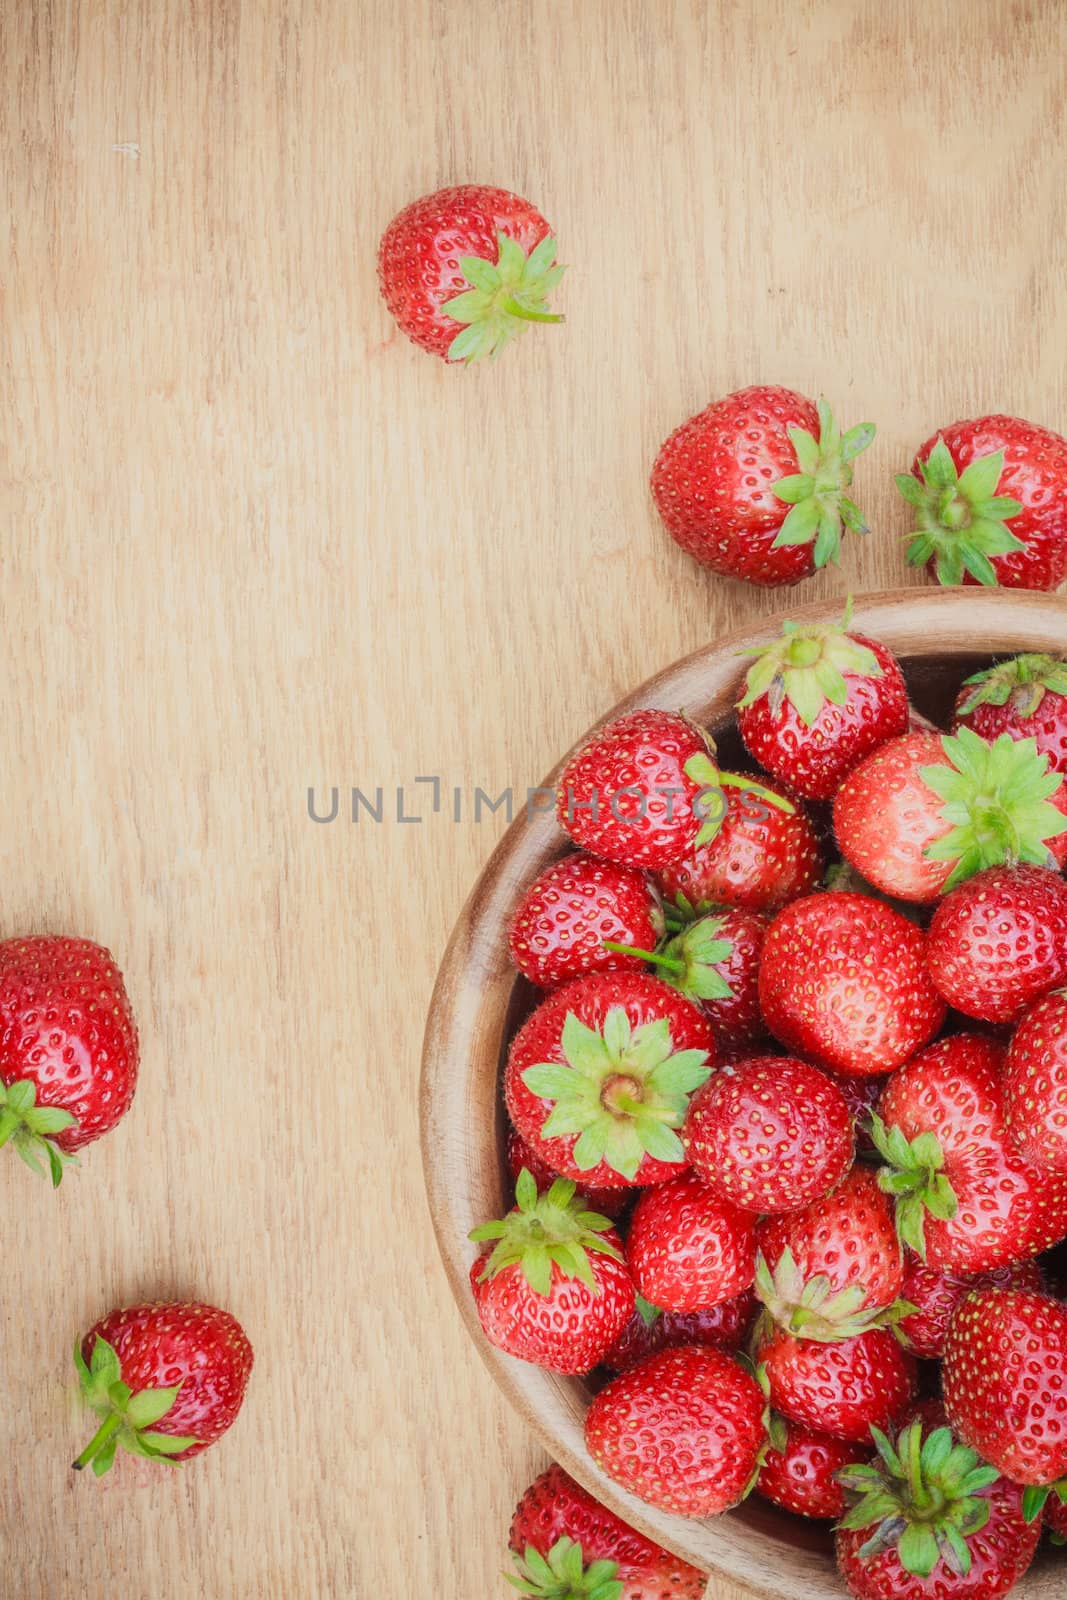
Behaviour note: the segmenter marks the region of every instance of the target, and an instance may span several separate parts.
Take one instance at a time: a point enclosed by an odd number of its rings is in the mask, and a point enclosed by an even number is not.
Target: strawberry
[[[442,189],[408,204],[390,223],[379,245],[378,272],[382,297],[404,334],[420,347],[446,360],[470,362],[495,355],[533,322],[560,322],[563,318],[547,311],[547,299],[565,270],[554,264],[557,247],[546,221],[528,201],[503,189],[471,184]]]
[[[1057,873],[1033,866],[989,869],[953,890],[936,910],[927,935],[927,962],[933,982],[950,1005],[968,1016],[995,1023],[1014,1023],[1031,1003],[1067,982],[1067,884]]]
[[[752,1483],[764,1437],[764,1395],[754,1378],[731,1356],[707,1345],[664,1349],[636,1367],[612,1379],[592,1400],[585,1421],[585,1444],[594,1461],[610,1477],[644,1502],[685,1517],[714,1516],[740,1501]]]
[[[855,1078],[833,1072],[829,1069],[821,1068],[843,1095],[853,1121],[857,1153],[862,1155],[871,1154],[875,1149],[869,1133],[870,1114],[876,1107],[889,1075],[881,1075]]]
[[[823,870],[822,852],[812,822],[798,805],[788,812],[780,804],[770,805],[758,792],[735,790],[725,794],[726,810],[713,840],[656,873],[661,892],[687,917],[723,905],[737,906],[769,913],[816,888]],[[787,794],[769,784],[763,786],[766,793],[792,804]]]
[[[998,663],[967,678],[955,702],[955,727],[967,726],[989,743],[1006,732],[1013,738],[1033,739],[1039,753],[1047,756],[1050,771],[1067,773],[1067,662],[1042,654],[1024,654]]]
[[[608,1219],[588,1211],[569,1180],[558,1179],[547,1195],[539,1195],[532,1174],[524,1171],[516,1184],[516,1206],[505,1218],[480,1225],[469,1233],[473,1242],[495,1241],[492,1252],[473,1261],[470,1279],[479,1319],[488,1341],[512,1355],[555,1371],[577,1374],[587,1372],[599,1362],[621,1332],[634,1308],[634,1288],[622,1254],[621,1242]]]
[[[627,1241],[627,1257],[636,1287],[644,1299],[661,1308],[679,1312],[697,1311],[735,1298],[751,1287],[755,1270],[755,1217],[723,1197],[691,1171],[644,1191],[635,1208]]]
[[[946,1010],[927,973],[924,932],[883,902],[850,892],[815,894],[785,907],[772,922],[764,943],[759,986],[764,1019],[773,1034],[790,1049],[819,1060],[839,1072],[859,1076],[883,1074],[897,1066],[939,1030]]]
[[[897,475],[897,486],[916,514],[916,535],[907,549],[909,565],[930,567],[941,584],[976,583],[1042,590],[1055,590],[1067,576],[1067,439],[1016,417],[993,415],[953,424],[920,446],[910,474]]]
[[[547,990],[592,971],[641,970],[637,955],[620,954],[607,947],[607,940],[648,953],[654,950],[663,931],[663,919],[655,896],[644,873],[577,851],[547,867],[524,894],[509,929],[509,948],[514,965],[534,984]]]
[[[1047,1295],[1021,1290],[987,1289],[969,1293],[952,1318],[946,1340],[942,1374],[945,1408],[959,1436],[1009,1479],[1028,1488],[1022,1504],[1028,1522],[1040,1514],[1051,1488],[1067,1500],[1067,1429],[1064,1425],[1063,1373],[1067,1364],[1067,1307]]]
[[[559,1176],[513,1127],[509,1127],[506,1138],[505,1153],[507,1168],[514,1187],[524,1169],[529,1170],[535,1181],[539,1192],[547,1192]],[[615,1219],[622,1213],[631,1197],[631,1190],[619,1188],[600,1188],[578,1183],[576,1193],[588,1209]]]
[[[991,746],[966,727],[954,737],[911,733],[884,745],[861,763],[842,784],[834,803],[834,829],[844,857],[880,891],[911,901],[928,902],[984,868],[1023,861],[1053,867],[1067,859],[1067,786],[1059,773],[1047,771],[1047,758],[1037,752],[1035,742],[1001,734]]]
[[[1033,1166],[1010,1147],[1004,1120],[1003,1045],[974,1033],[946,1037],[917,1055],[889,1079],[874,1124],[875,1143],[886,1164],[879,1181],[896,1200],[898,1230],[903,1241],[932,1265],[960,1273],[982,1272],[1035,1256],[1067,1235],[1067,1176]]]
[[[138,1033],[121,974],[108,950],[87,940],[58,936],[0,940],[0,1146],[9,1140],[23,1161],[40,1175],[47,1161],[53,1185],[58,1187],[66,1161],[77,1151],[113,1129],[130,1108],[136,1087],[139,1059]]]
[[[1012,1144],[1033,1164],[1067,1173],[1067,989],[1051,992],[1023,1014],[1011,1042],[1004,1074],[1005,1119]]]
[[[1067,1501],[1061,1501],[1057,1495],[1050,1495],[1046,1502],[1045,1509],[1045,1524],[1049,1531],[1052,1545],[1062,1546],[1067,1544]]]
[[[708,1576],[652,1542],[601,1505],[558,1466],[554,1464],[530,1485],[515,1508],[508,1545],[517,1558],[516,1576],[507,1578],[520,1593],[548,1600],[702,1600]]]
[[[202,1303],[152,1303],[113,1311],[93,1326],[74,1351],[83,1400],[101,1420],[93,1439],[72,1465],[78,1471],[91,1464],[96,1477],[109,1471],[118,1448],[151,1460],[186,1461],[214,1444],[232,1425],[242,1405],[253,1362],[253,1348],[237,1320],[230,1313]]]
[[[830,800],[844,778],[858,762],[885,741],[905,733],[910,713],[902,671],[890,651],[877,641],[849,631],[851,601],[841,623],[803,626],[786,621],[780,639],[750,652],[757,657],[746,676],[745,691],[737,706],[739,731],[750,756],[805,799]]]
[[[848,1171],[854,1156],[852,1121],[842,1095],[824,1075],[804,1061],[788,1057],[757,1056],[721,1067],[691,1099],[682,1133],[683,1144],[693,1168],[714,1190],[748,1211],[769,1212],[791,1211],[827,1193]]]
[[[558,1173],[587,1185],[613,1187],[662,1182],[688,1166],[678,1134],[692,1093],[708,1076],[715,1048],[711,1028],[700,1010],[671,987],[643,974],[610,973],[580,978],[554,992],[533,1012],[511,1042],[504,1080],[505,1099],[514,1125],[536,1153]]]
[[[837,1342],[800,1338],[776,1326],[766,1326],[757,1339],[755,1355],[766,1382],[771,1406],[787,1419],[813,1430],[856,1443],[866,1443],[871,1426],[885,1428],[898,1419],[914,1396],[916,1380],[915,1362],[889,1330],[878,1326]]]
[[[926,1263],[912,1250],[905,1252],[905,1265],[901,1296],[916,1309],[899,1319],[898,1327],[915,1355],[921,1359],[941,1360],[951,1316],[969,1292],[982,1288],[1020,1288],[1038,1291],[1043,1288],[1043,1276],[1037,1262],[1031,1259],[976,1273],[955,1273],[946,1268]]]
[[[860,424],[842,437],[824,400],[817,405],[785,387],[748,387],[713,403],[675,430],[660,449],[651,474],[652,495],[668,532],[686,552],[718,573],[768,587],[795,583],[839,556],[842,529],[867,533],[860,511],[844,492],[852,482],[852,461],[874,439],[874,424]]]
[[[871,1450],[862,1444],[841,1440],[792,1424],[782,1423],[781,1449],[772,1445],[766,1450],[754,1492],[778,1506],[795,1514],[816,1519],[838,1519],[847,1508],[845,1494],[835,1475],[846,1466],[869,1462]]]
[[[746,1291],[733,1298],[694,1312],[665,1311],[651,1304],[638,1293],[634,1313],[626,1327],[604,1359],[604,1365],[616,1372],[627,1371],[660,1349],[685,1345],[709,1344],[725,1350],[739,1350],[751,1320],[754,1301],[751,1292]]]

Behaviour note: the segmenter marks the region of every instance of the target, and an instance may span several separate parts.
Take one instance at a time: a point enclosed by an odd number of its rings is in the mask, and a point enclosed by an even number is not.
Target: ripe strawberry
[[[1067,990],[1057,990],[1043,998],[1023,1015],[1011,1042],[1004,1074],[1005,1118],[1011,1143],[1030,1161],[1040,1167],[1052,1167],[1067,1174]]]
[[[652,1542],[601,1505],[558,1466],[553,1465],[530,1485],[515,1508],[508,1545],[517,1558],[515,1576],[508,1579],[520,1593],[548,1600],[702,1600],[708,1576]]]
[[[1010,1146],[1004,1122],[1003,1045],[982,1035],[960,1034],[938,1041],[902,1067],[887,1084],[874,1125],[875,1142],[886,1164],[879,1181],[896,1198],[898,1230],[903,1241],[931,1264],[958,1273],[983,1272],[1037,1255],[1067,1234],[1067,1176],[1031,1165]]]
[[[911,733],[882,746],[860,764],[843,783],[834,802],[834,827],[843,855],[879,890],[911,901],[931,901],[984,868],[1023,861],[1050,867],[1067,860],[1067,785],[1030,740],[1016,740],[1004,733],[991,746],[966,727],[955,737]]]
[[[497,1241],[491,1253],[475,1259],[469,1274],[478,1315],[488,1341],[514,1356],[561,1373],[585,1373],[597,1364],[618,1337],[634,1309],[634,1286],[624,1262],[620,1240],[607,1219],[588,1211],[569,1180],[558,1179],[547,1195],[539,1195],[532,1175],[525,1171],[516,1184],[516,1206],[505,1218],[480,1225],[469,1233],[472,1241]]]
[[[760,1496],[795,1514],[817,1519],[838,1519],[847,1508],[845,1494],[835,1475],[846,1466],[866,1463],[870,1460],[871,1450],[862,1444],[841,1440],[791,1424],[782,1423],[784,1438],[780,1438],[781,1449],[771,1446],[766,1450],[755,1489]]]
[[[966,679],[956,700],[954,727],[967,726],[989,743],[1006,732],[1013,738],[1033,738],[1039,753],[1047,756],[1050,770],[1067,774],[1067,662],[1042,654],[1024,654],[999,663]]]
[[[1045,1524],[1050,1533],[1052,1545],[1061,1546],[1067,1544],[1067,1500],[1061,1501],[1057,1494],[1048,1496],[1045,1507]]]
[[[761,1334],[756,1345],[756,1360],[763,1369],[771,1406],[789,1420],[813,1430],[858,1443],[867,1443],[872,1425],[884,1429],[898,1419],[914,1396],[916,1380],[915,1362],[887,1328],[876,1327],[836,1342],[800,1338],[772,1325]]]
[[[897,487],[916,513],[917,529],[906,555],[910,565],[932,567],[940,584],[976,583],[1053,591],[1067,576],[1067,441],[1057,434],[1017,418],[993,415],[955,423],[921,445],[910,473],[897,475]]]
[[[546,1193],[559,1176],[513,1127],[509,1127],[506,1139],[505,1152],[507,1168],[514,1187],[524,1169],[528,1170],[534,1179],[539,1192]],[[622,1213],[631,1197],[631,1190],[623,1188],[601,1188],[578,1183],[576,1193],[587,1209],[615,1219]]]
[[[577,851],[547,867],[524,894],[509,930],[509,948],[514,965],[534,984],[547,990],[592,971],[641,970],[639,958],[607,949],[607,941],[652,952],[663,932],[663,919],[655,896],[644,873]]]
[[[916,1357],[940,1361],[952,1315],[970,1291],[982,1288],[1017,1288],[1039,1291],[1043,1288],[1043,1277],[1039,1264],[1031,1259],[977,1273],[955,1273],[945,1268],[926,1263],[910,1249],[906,1254],[901,1296],[917,1309],[899,1319],[898,1326]]]
[[[404,208],[390,223],[380,243],[378,261],[379,284],[386,305],[406,336],[424,349],[447,360],[470,362],[495,355],[533,322],[561,322],[562,318],[546,310],[547,299],[565,270],[554,264],[557,247],[546,221],[529,202],[506,190],[482,185],[461,185],[424,196]]]
[[[505,1072],[505,1100],[514,1125],[538,1155],[556,1171],[586,1185],[613,1187],[662,1182],[688,1166],[678,1134],[692,1092],[707,1078],[715,1049],[711,1028],[700,1010],[671,987],[642,973],[593,974],[557,989],[535,1010],[512,1040]]]
[[[879,1075],[897,1066],[938,1031],[946,1011],[927,974],[924,932],[883,902],[850,892],[815,894],[788,906],[774,919],[764,941],[759,987],[764,1019],[773,1034],[793,1051],[814,1057],[839,1072],[856,1076]]]
[[[716,1192],[751,1212],[789,1212],[827,1193],[847,1173],[855,1154],[851,1119],[843,1097],[826,1076],[804,1061],[788,1057],[758,1056],[722,1066],[691,1099],[682,1133],[682,1142],[693,1168]]]
[[[236,1319],[228,1312],[200,1303],[153,1303],[113,1311],[94,1325],[74,1351],[83,1399],[102,1421],[93,1439],[72,1465],[77,1471],[91,1464],[96,1477],[109,1471],[118,1448],[149,1459],[174,1461],[191,1459],[217,1441],[232,1425],[241,1407],[253,1364],[253,1348]]]
[[[713,403],[675,430],[661,448],[652,469],[652,496],[669,533],[684,550],[714,571],[767,587],[794,583],[838,557],[843,527],[858,533],[868,532],[858,508],[844,493],[853,479],[852,461],[874,439],[874,424],[861,424],[841,436],[824,399],[817,406],[788,388],[748,387]]]
[[[901,670],[890,651],[877,641],[849,631],[851,601],[841,623],[803,626],[786,621],[781,638],[752,652],[757,659],[747,672],[744,695],[738,703],[738,728],[751,757],[806,799],[830,800],[846,775],[861,759],[885,741],[906,733],[909,716],[907,692]]]
[[[627,1257],[637,1290],[645,1300],[661,1308],[682,1312],[696,1311],[735,1298],[752,1286],[755,1269],[755,1217],[716,1192],[693,1172],[686,1172],[668,1182],[644,1190],[635,1209],[627,1241]]]
[[[28,1167],[42,1175],[46,1159],[54,1187],[60,1183],[65,1162],[78,1150],[112,1130],[130,1108],[136,1087],[139,1058],[138,1033],[121,974],[108,950],[87,940],[56,936],[0,940],[0,1146],[9,1140]]]
[[[732,1357],[707,1345],[664,1349],[637,1367],[612,1379],[594,1398],[585,1419],[585,1442],[590,1455],[605,1473],[643,1501],[681,1516],[704,1517],[718,1514],[739,1501],[752,1483],[764,1437],[764,1395],[754,1378]]]
[[[735,1351],[740,1348],[752,1318],[754,1299],[749,1290],[733,1298],[697,1311],[687,1312],[666,1311],[651,1304],[638,1293],[634,1313],[626,1327],[604,1359],[604,1365],[616,1372],[627,1371],[659,1350],[676,1346],[709,1344],[725,1350]]]
[[[1031,1003],[1067,982],[1067,883],[1056,873],[1038,867],[991,868],[953,890],[936,910],[927,935],[927,962],[935,987],[953,1007],[969,1016],[995,1023],[1014,1023]]]
[[[822,851],[811,820],[798,805],[790,812],[769,803],[759,793],[741,790],[725,794],[726,810],[715,839],[656,873],[661,892],[686,916],[705,912],[721,905],[740,906],[754,911],[771,912],[816,888],[823,871]],[[764,791],[792,804],[781,790],[765,784]]]

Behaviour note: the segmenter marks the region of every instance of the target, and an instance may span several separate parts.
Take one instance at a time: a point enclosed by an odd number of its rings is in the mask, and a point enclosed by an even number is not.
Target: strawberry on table
[[[534,1179],[539,1192],[548,1192],[559,1175],[522,1137],[514,1127],[508,1127],[505,1150],[507,1168],[514,1187],[524,1169],[528,1170]],[[631,1191],[624,1188],[600,1188],[578,1183],[576,1190],[577,1197],[584,1202],[588,1210],[598,1212],[615,1220],[623,1212],[631,1197]]]
[[[1025,1012],[1013,1035],[1004,1072],[1005,1119],[1012,1144],[1032,1163],[1067,1173],[1067,989],[1050,993]]]
[[[906,1250],[901,1298],[916,1308],[899,1319],[898,1326],[915,1355],[921,1359],[940,1360],[944,1352],[944,1346],[952,1316],[965,1297],[973,1290],[983,1288],[1018,1288],[1040,1291],[1044,1286],[1041,1268],[1035,1260],[1030,1259],[977,1273],[958,1273],[944,1267],[926,1263],[914,1251]]]
[[[635,1209],[627,1240],[627,1258],[634,1282],[643,1299],[661,1308],[679,1312],[698,1311],[735,1298],[752,1286],[755,1269],[755,1216],[749,1211],[743,1210],[710,1187],[691,1171],[643,1191]]]
[[[575,852],[545,868],[525,893],[509,929],[509,948],[514,965],[533,983],[547,991],[591,971],[642,970],[638,955],[621,954],[608,947],[608,941],[646,953],[654,950],[663,932],[663,918],[656,897],[644,873],[583,852]]]
[[[634,1313],[610,1351],[605,1355],[603,1364],[615,1372],[626,1371],[661,1349],[686,1345],[710,1344],[722,1349],[735,1351],[740,1348],[752,1318],[754,1298],[749,1290],[732,1298],[697,1311],[683,1312],[668,1311],[649,1303],[638,1293]]]
[[[938,992],[956,1009],[971,1017],[994,1023],[1015,1023],[1029,1004],[1067,982],[1067,884],[1058,873],[1040,867],[1022,866],[1014,868],[990,868],[952,890],[938,907],[929,927],[926,952],[929,971]]]
[[[966,679],[955,702],[955,727],[967,726],[990,743],[1005,732],[1014,738],[1032,738],[1039,752],[1047,757],[1050,770],[1067,774],[1067,662],[1045,654],[1028,653],[1005,660]]]
[[[674,910],[687,919],[725,904],[768,913],[815,889],[823,873],[823,854],[811,818],[779,787],[765,783],[759,792],[736,789],[724,791],[726,809],[715,838],[655,873],[667,901],[668,919]],[[792,807],[767,803],[770,794]]]
[[[766,1450],[755,1487],[756,1494],[794,1514],[816,1519],[835,1520],[844,1514],[846,1507],[845,1493],[835,1475],[847,1466],[870,1461],[871,1449],[863,1444],[841,1440],[783,1421],[779,1433],[780,1449],[771,1444]]]
[[[818,1432],[858,1443],[867,1443],[872,1426],[887,1428],[900,1417],[915,1395],[916,1372],[914,1359],[887,1328],[875,1327],[841,1340],[800,1338],[767,1321],[755,1342],[755,1357],[767,1387],[770,1406],[787,1419]]]

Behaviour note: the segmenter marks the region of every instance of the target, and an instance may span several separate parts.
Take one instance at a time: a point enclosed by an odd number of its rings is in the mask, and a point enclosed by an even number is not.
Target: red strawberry
[[[548,1192],[558,1175],[515,1129],[508,1127],[505,1151],[508,1170],[514,1186],[524,1169],[529,1170],[540,1192]],[[576,1193],[588,1209],[614,1219],[621,1215],[631,1196],[631,1190],[623,1188],[600,1188],[578,1183]]]
[[[1013,1036],[1005,1069],[1005,1118],[1011,1142],[1028,1160],[1040,1167],[1053,1167],[1067,1173],[1067,990],[1058,990],[1046,996],[1024,1014]]]
[[[111,1467],[118,1447],[151,1460],[188,1460],[216,1442],[233,1424],[241,1407],[253,1363],[253,1349],[237,1320],[225,1311],[201,1303],[149,1304],[113,1311],[91,1328],[74,1352],[84,1401],[102,1421],[91,1442],[73,1464],[76,1470],[90,1464],[98,1477]]]
[[[770,386],[746,388],[713,403],[675,430],[661,448],[652,470],[651,487],[656,506],[671,536],[688,553],[717,572],[768,587],[794,583],[838,557],[843,526],[859,534],[867,531],[857,506],[843,494],[853,479],[852,461],[874,439],[874,424],[861,424],[841,436],[824,400],[815,405],[792,390]]]
[[[1051,1535],[1051,1544],[1059,1546],[1067,1545],[1067,1500],[1062,1501],[1054,1494],[1047,1499],[1045,1509],[1045,1523]]]
[[[789,1048],[849,1075],[881,1075],[898,1065],[938,1031],[946,1011],[927,974],[925,934],[888,905],[853,892],[834,892],[812,895],[783,909],[772,923],[765,938],[759,984],[761,1005],[768,1028]]]
[[[577,851],[546,868],[525,893],[509,929],[509,950],[516,967],[533,983],[547,990],[592,971],[641,970],[638,958],[606,949],[606,940],[652,952],[663,931],[663,917],[644,873]]]
[[[857,1443],[867,1442],[872,1425],[884,1429],[899,1418],[915,1394],[915,1362],[887,1328],[875,1327],[849,1338],[834,1342],[799,1338],[774,1326],[760,1336],[755,1357],[765,1372],[771,1407],[786,1418],[808,1428]]]
[[[603,1471],[637,1497],[664,1510],[691,1517],[714,1516],[741,1500],[753,1480],[764,1436],[764,1397],[758,1384],[730,1355],[708,1346],[664,1349],[636,1367],[612,1379],[594,1398],[586,1416],[585,1439],[588,1452]]]
[[[1003,1045],[980,1035],[961,1034],[940,1040],[902,1067],[887,1084],[874,1127],[876,1143],[887,1165],[879,1181],[897,1199],[897,1224],[902,1240],[934,1266],[960,1273],[981,1272],[1037,1255],[1067,1234],[1067,1176],[1034,1167],[1011,1148],[1004,1124]]]
[[[755,1488],[756,1494],[795,1514],[818,1519],[836,1519],[844,1514],[846,1506],[845,1494],[835,1475],[848,1465],[869,1462],[871,1450],[862,1444],[841,1440],[791,1424],[783,1424],[782,1450],[770,1446],[766,1451]]]
[[[1067,982],[1067,883],[1056,873],[1037,867],[991,868],[953,890],[936,910],[927,935],[927,958],[930,974],[939,992],[953,1007],[969,1016],[995,1023],[1014,1023],[1030,1003]]]
[[[952,1315],[970,1290],[990,1287],[1019,1288],[1040,1291],[1043,1287],[1042,1271],[1035,1260],[1028,1260],[978,1273],[962,1274],[923,1262],[917,1254],[909,1250],[906,1255],[901,1297],[917,1309],[901,1318],[898,1325],[914,1354],[921,1359],[940,1360]]]
[[[560,322],[562,318],[547,311],[546,300],[565,270],[554,265],[557,247],[546,221],[529,202],[506,190],[480,185],[460,185],[427,195],[406,206],[390,223],[380,243],[378,261],[379,282],[384,301],[408,339],[446,360],[468,362],[495,355],[533,322]]]
[[[916,515],[916,536],[908,548],[907,561],[914,566],[930,566],[941,584],[976,583],[1043,590],[1055,590],[1067,576],[1067,439],[1018,418],[994,415],[955,423],[921,445],[909,474],[899,474],[895,482]]]
[[[1043,654],[1024,654],[999,663],[966,679],[955,705],[955,727],[968,726],[989,743],[1005,732],[1015,739],[1032,738],[1039,753],[1047,756],[1050,770],[1067,774],[1067,662]]]
[[[113,1129],[128,1111],[136,1088],[139,1058],[138,1033],[121,974],[108,950],[87,940],[49,936],[0,941],[0,1145],[9,1140],[24,1162],[40,1174],[46,1159],[54,1186],[60,1183],[64,1162],[70,1155]]]
[[[565,1176],[587,1185],[613,1187],[662,1182],[688,1165],[678,1135],[691,1093],[706,1079],[715,1048],[711,1028],[700,1011],[674,989],[644,974],[614,973],[580,978],[552,993],[530,1016],[511,1042],[504,1085],[507,1108],[518,1131],[544,1161]]]
[[[721,1067],[691,1099],[681,1138],[692,1166],[716,1192],[752,1212],[792,1211],[828,1192],[847,1173],[855,1154],[851,1119],[843,1097],[826,1076],[805,1062],[791,1057],[756,1056]]]
[[[747,674],[744,694],[738,705],[738,730],[753,759],[807,799],[830,800],[848,772],[878,745],[907,731],[909,712],[906,687],[899,666],[890,651],[878,641],[847,631],[851,615],[851,601],[841,623],[803,626],[786,621],[781,638],[753,652],[757,658]]]
[[[517,1180],[515,1208],[505,1218],[478,1226],[469,1235],[475,1242],[496,1241],[492,1252],[473,1261],[470,1279],[479,1318],[488,1341],[514,1356],[561,1373],[585,1373],[597,1364],[618,1337],[634,1309],[634,1285],[623,1260],[621,1242],[607,1219],[587,1211],[573,1184],[560,1178],[547,1195],[539,1195],[532,1175],[526,1172]]]
[[[644,1299],[661,1308],[682,1312],[696,1311],[735,1298],[751,1287],[755,1270],[755,1216],[722,1197],[690,1171],[644,1191],[634,1211],[627,1242],[627,1257],[636,1287]]]
[[[909,900],[928,902],[984,868],[1023,861],[1050,867],[1067,859],[1067,786],[1059,773],[1047,771],[1047,758],[1037,752],[1034,742],[1001,735],[992,746],[964,727],[956,737],[909,734],[882,746],[858,766],[842,784],[834,803],[834,827],[842,853],[878,890]]]
[[[508,1545],[517,1558],[517,1578],[508,1578],[521,1593],[550,1600],[697,1600],[703,1596],[708,1576],[649,1540],[596,1501],[558,1466],[553,1465],[530,1485],[515,1508]]]
[[[725,1350],[738,1350],[751,1320],[754,1301],[751,1292],[746,1291],[732,1299],[694,1312],[665,1311],[651,1304],[638,1295],[634,1314],[613,1347],[604,1358],[604,1365],[617,1372],[629,1370],[660,1349],[685,1345],[709,1344]]]
[[[797,806],[790,812],[769,803],[759,793],[741,790],[725,794],[726,810],[716,837],[681,860],[659,870],[657,878],[664,895],[688,916],[726,904],[769,913],[815,888],[822,874],[824,860],[811,819]],[[788,802],[789,797],[769,784],[763,788]]]

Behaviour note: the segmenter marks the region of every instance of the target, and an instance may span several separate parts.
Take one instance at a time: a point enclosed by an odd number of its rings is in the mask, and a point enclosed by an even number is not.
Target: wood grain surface
[[[665,432],[713,396],[756,380],[827,392],[845,423],[873,418],[881,431],[856,476],[875,534],[802,598],[897,584],[906,519],[890,477],[927,433],[958,416],[1001,407],[1062,429],[1066,420],[1065,10],[1053,0],[858,0],[713,3],[330,0],[11,0],[0,15],[2,492],[1,934],[61,928],[104,940],[124,967],[144,1034],[142,1083],[131,1117],[52,1195],[12,1158],[0,1159],[5,1382],[0,1590],[5,1600],[332,1600],[495,1595],[512,1501],[544,1458],[489,1382],[454,1309],[427,1222],[417,1144],[418,1045],[436,963],[461,900],[504,825],[503,810],[473,818],[475,790],[524,792],[584,727],[636,682],[731,626],[784,604],[701,573],[663,537],[648,504],[647,466]],[[533,333],[492,369],[453,372],[396,337],[376,294],[374,247],[391,214],[418,192],[471,178],[526,191],[552,220],[570,271],[559,297],[567,325]],[[67,1470],[85,1431],[69,1382],[73,1337],[114,1302],[177,1293],[217,1299],[242,1318],[259,1357],[244,1413],[230,1438],[187,1470],[167,1475],[128,1461],[98,1485]],[[383,821],[346,821],[351,786],[383,791]],[[337,822],[309,821],[307,787],[341,790]],[[434,814],[418,775],[442,778],[442,810]]]

